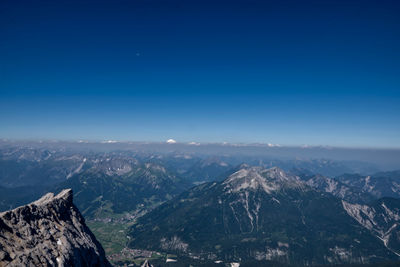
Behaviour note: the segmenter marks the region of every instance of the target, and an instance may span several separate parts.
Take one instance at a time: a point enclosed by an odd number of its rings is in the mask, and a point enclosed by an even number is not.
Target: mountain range
[[[240,155],[209,155],[176,151],[165,153],[149,151],[109,150],[105,151],[72,149],[63,147],[15,147],[0,148],[0,210],[12,209],[33,201],[48,192],[61,192],[67,188],[73,188],[75,204],[108,253],[122,253],[117,258],[125,257],[123,251],[153,251],[154,255],[177,255],[181,265],[202,265],[239,263],[244,266],[258,264],[298,265],[382,263],[386,261],[398,262],[400,253],[399,228],[400,173],[396,171],[374,172],[375,168],[359,162],[345,162],[322,159],[276,159],[258,156]],[[163,266],[162,259],[148,258],[148,263]],[[134,256],[125,263],[136,264]],[[112,262],[123,265],[124,261]]]
[[[369,206],[349,203],[329,193],[314,187],[297,176],[289,174],[278,168],[244,167],[235,172],[223,181],[203,184],[189,190],[153,210],[138,219],[131,229],[131,239],[130,246],[176,253],[190,257],[231,262],[245,262],[249,260],[277,261],[281,263],[307,265],[349,263],[371,263],[398,259],[399,248],[397,244],[398,200],[388,198]],[[372,227],[362,219],[370,213]],[[387,209],[383,208],[382,203],[386,203]]]

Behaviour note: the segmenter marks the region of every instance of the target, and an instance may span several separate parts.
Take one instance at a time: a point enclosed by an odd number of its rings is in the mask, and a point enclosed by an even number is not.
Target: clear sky
[[[0,2],[0,138],[33,139],[69,139],[159,141],[173,138],[179,141],[220,142],[261,142],[288,145],[323,145],[361,147],[400,147],[400,1],[250,1],[160,1],[146,0],[124,1],[37,1],[4,0]]]

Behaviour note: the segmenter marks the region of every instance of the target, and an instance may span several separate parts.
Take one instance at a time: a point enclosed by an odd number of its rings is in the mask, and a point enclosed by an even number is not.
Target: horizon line
[[[157,140],[146,141],[142,140],[126,140],[104,139],[66,139],[44,138],[0,138],[0,142],[21,142],[44,143],[67,143],[90,144],[110,145],[115,144],[148,145],[154,144],[163,145],[184,145],[196,147],[196,146],[215,145],[237,147],[263,147],[272,149],[287,148],[292,148],[311,149],[315,148],[332,149],[349,149],[372,150],[400,150],[400,147],[357,146],[331,145],[325,145],[317,144],[319,145],[301,144],[281,144],[265,142],[213,142],[205,141],[207,142],[191,141],[177,141],[174,139],[168,139],[163,141]]]

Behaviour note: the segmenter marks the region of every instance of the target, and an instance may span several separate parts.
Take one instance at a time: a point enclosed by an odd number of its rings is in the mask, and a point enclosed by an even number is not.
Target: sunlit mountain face
[[[385,221],[389,218],[391,227],[396,227],[398,218],[399,206],[391,200],[385,200],[394,206],[385,210],[385,203],[362,206],[350,204],[333,195],[309,186],[298,177],[288,174],[276,167],[268,169],[257,167],[244,167],[232,174],[223,181],[204,184],[194,188],[169,201],[142,217],[132,226],[130,247],[141,246],[147,249],[157,249],[196,257],[236,262],[249,260],[272,261],[298,265],[379,262],[385,260],[396,260],[398,256],[398,248],[390,247],[388,241],[392,236],[389,231]],[[378,220],[381,220],[383,229],[373,229],[372,225],[379,225]],[[376,218],[371,225],[369,218],[362,219],[367,214]],[[385,240],[382,235],[385,231],[388,235]],[[393,237],[393,244],[397,243],[397,237]]]

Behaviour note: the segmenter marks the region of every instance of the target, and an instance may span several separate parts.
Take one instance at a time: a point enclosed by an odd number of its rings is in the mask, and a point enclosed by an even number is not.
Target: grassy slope
[[[131,224],[111,223],[91,221],[88,221],[87,224],[96,237],[102,245],[107,255],[115,253],[119,253],[126,245],[128,240],[127,233],[128,229]]]

